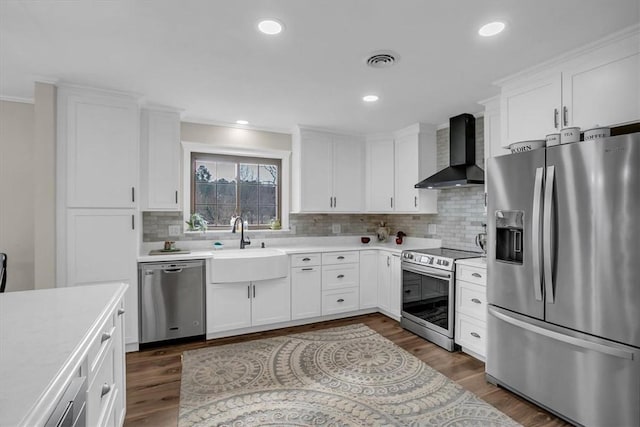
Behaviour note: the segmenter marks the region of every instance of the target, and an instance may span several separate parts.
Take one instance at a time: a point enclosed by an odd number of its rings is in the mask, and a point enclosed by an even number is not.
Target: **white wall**
[[[34,161],[34,104],[0,101],[0,252],[8,253],[8,271],[7,291],[29,290],[34,288],[34,202],[35,198],[34,182],[42,178]]]
[[[275,150],[291,151],[291,135],[287,134],[247,129],[236,128],[194,123],[181,122],[181,139],[185,142],[192,142],[203,143],[216,146],[250,149]]]

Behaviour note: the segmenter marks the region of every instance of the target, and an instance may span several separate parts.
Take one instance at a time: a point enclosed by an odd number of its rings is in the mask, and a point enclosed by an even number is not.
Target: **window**
[[[240,215],[254,228],[268,228],[272,220],[276,219],[280,220],[281,192],[281,159],[275,159],[212,154],[191,152],[191,211],[202,215],[211,228],[218,227],[224,229],[229,228],[232,217]]]

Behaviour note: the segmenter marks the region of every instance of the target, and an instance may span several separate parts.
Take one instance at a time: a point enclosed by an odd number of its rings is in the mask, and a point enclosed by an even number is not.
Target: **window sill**
[[[240,230],[233,234],[230,230],[218,230],[212,229],[214,230],[208,230],[204,232],[200,231],[196,231],[184,230],[183,234],[187,235],[208,234],[226,234],[230,235],[235,234],[240,234]],[[270,230],[272,229],[249,229],[245,230],[245,234],[257,233],[278,234],[282,233],[283,234],[288,234],[293,231],[290,229]]]

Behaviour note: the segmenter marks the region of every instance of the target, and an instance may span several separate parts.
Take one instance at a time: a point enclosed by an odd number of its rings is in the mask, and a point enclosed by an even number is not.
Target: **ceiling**
[[[143,96],[143,102],[182,108],[184,120],[228,124],[246,118],[250,127],[288,132],[297,124],[363,134],[397,130],[417,122],[441,124],[455,114],[481,111],[478,101],[499,93],[491,82],[640,22],[640,0],[464,0],[446,1],[424,0],[221,0],[121,0],[57,1],[0,0],[0,95],[6,99],[33,98],[33,81],[65,82],[134,92]],[[372,69],[363,63],[372,51],[391,48],[401,58],[392,68]],[[278,36],[267,36],[256,31],[257,22],[266,16],[282,20],[286,30]],[[494,38],[482,38],[476,33],[481,25],[494,20],[505,21],[507,30]],[[379,102],[366,104],[360,99],[368,93],[380,96]]]

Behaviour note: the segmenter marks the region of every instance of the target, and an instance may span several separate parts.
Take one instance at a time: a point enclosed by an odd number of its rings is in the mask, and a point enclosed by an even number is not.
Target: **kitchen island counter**
[[[98,333],[98,328],[115,309],[127,289],[127,285],[122,282],[96,285],[3,293],[0,297],[0,427],[39,426],[44,424],[64,391],[67,381],[77,371],[86,356],[90,339]]]

